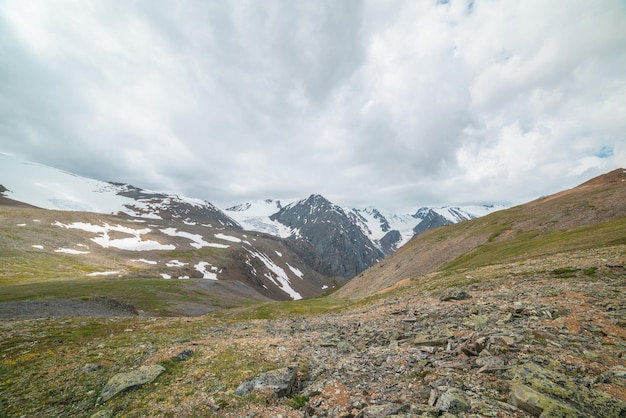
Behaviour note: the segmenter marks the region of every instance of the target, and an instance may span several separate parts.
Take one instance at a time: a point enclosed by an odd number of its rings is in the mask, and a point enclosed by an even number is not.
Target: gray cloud
[[[226,205],[250,199],[272,197],[300,197],[320,192],[338,203],[353,206],[372,204],[389,209],[410,210],[425,204],[503,201],[518,202],[569,187],[626,163],[626,45],[626,7],[623,2],[526,1],[513,4],[499,0],[403,2],[337,1],[209,1],[67,2],[5,0],[0,6],[0,150],[87,176],[178,192]]]

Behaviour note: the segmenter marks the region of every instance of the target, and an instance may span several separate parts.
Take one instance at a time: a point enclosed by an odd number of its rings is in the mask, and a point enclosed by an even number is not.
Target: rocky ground
[[[74,398],[75,410],[52,405],[47,409],[33,407],[12,383],[1,382],[6,416],[44,416],[46,410],[62,416],[213,416],[236,417],[371,417],[397,416],[522,417],[626,417],[626,253],[623,246],[599,251],[571,254],[451,274],[438,273],[407,283],[386,294],[343,312],[314,316],[299,316],[280,319],[220,319],[194,318],[146,322],[92,341],[93,357],[80,350],[65,355],[75,359],[58,366],[68,372],[59,381],[75,378],[84,383],[84,393]],[[164,330],[176,327],[175,341],[144,343],[145,334],[108,351],[116,333],[154,332],[161,322]],[[131,376],[130,370],[138,373],[140,390],[115,394]],[[31,324],[3,322],[3,331],[13,338]],[[223,355],[227,346],[230,350],[229,363]],[[131,351],[132,363],[121,359]],[[18,361],[4,354],[4,363]],[[49,370],[36,374],[41,380]]]
[[[510,278],[494,289],[485,290],[476,285],[466,290],[446,291],[439,296],[394,298],[374,307],[344,315],[294,321],[271,321],[261,324],[265,329],[257,338],[274,337],[281,341],[278,348],[292,354],[293,365],[307,365],[296,391],[307,399],[306,405],[298,411],[266,411],[253,406],[245,414],[259,416],[307,416],[372,417],[396,415],[401,416],[436,416],[447,413],[457,416],[568,416],[611,417],[626,416],[626,286],[626,277],[622,274],[610,279],[600,280],[560,278],[576,272],[558,271],[549,277]],[[624,273],[622,265],[610,268]]]
[[[28,318],[48,318],[74,316],[105,317],[131,316],[138,315],[137,311],[133,306],[108,298],[100,297],[89,300],[73,299],[59,299],[40,301],[28,301],[0,302],[0,320],[5,319]]]

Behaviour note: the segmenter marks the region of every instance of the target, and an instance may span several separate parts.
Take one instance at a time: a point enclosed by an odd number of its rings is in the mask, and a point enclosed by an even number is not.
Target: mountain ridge
[[[510,259],[516,260],[521,258],[566,251],[600,243],[618,243],[624,241],[623,235],[626,222],[626,170],[618,169],[587,181],[578,186],[507,209],[465,222],[429,230],[418,236],[382,262],[353,279],[337,292],[339,296],[360,298],[375,293],[404,280],[422,276],[443,268],[448,269],[474,267]],[[588,242],[592,236],[595,242]]]

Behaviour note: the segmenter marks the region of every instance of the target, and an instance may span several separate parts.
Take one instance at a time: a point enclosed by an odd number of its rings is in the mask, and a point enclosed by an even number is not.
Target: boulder
[[[436,402],[435,407],[443,412],[447,412],[455,414],[467,411],[469,411],[471,408],[470,404],[463,393],[458,390],[451,388],[439,396]]]
[[[142,366],[137,369],[130,372],[122,373],[117,374],[111,377],[104,387],[95,404],[101,404],[107,401],[116,395],[141,386],[147,383],[154,381],[159,375],[165,371],[165,367],[158,365],[150,365],[146,366]]]
[[[453,287],[445,290],[440,296],[439,300],[442,301],[461,300],[470,299],[471,297],[467,292],[455,287]]]
[[[513,379],[509,399],[510,403],[534,415],[540,415],[543,417],[572,416],[617,417],[626,416],[626,402],[614,397],[603,391],[587,387],[575,378],[540,366],[534,363],[525,363],[512,368]]]
[[[295,381],[297,372],[295,367],[291,366],[266,372],[249,381],[245,382],[238,386],[234,393],[236,396],[244,396],[256,390],[263,391],[269,391],[270,395],[275,398],[288,396],[292,391]]]
[[[189,359],[193,356],[193,350],[189,349],[185,349],[173,356],[171,358],[172,361],[177,362],[185,361]]]

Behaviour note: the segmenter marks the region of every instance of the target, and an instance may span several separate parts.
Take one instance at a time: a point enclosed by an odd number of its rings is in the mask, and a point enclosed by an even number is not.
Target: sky
[[[99,180],[125,182],[140,187],[205,199],[223,208],[254,199],[303,198],[316,192],[345,207],[374,206],[384,209],[409,212],[422,206],[485,203],[519,203],[575,186],[595,176],[626,165],[626,0],[429,0],[404,1],[313,0],[214,1],[2,0],[0,4],[0,151]]]

